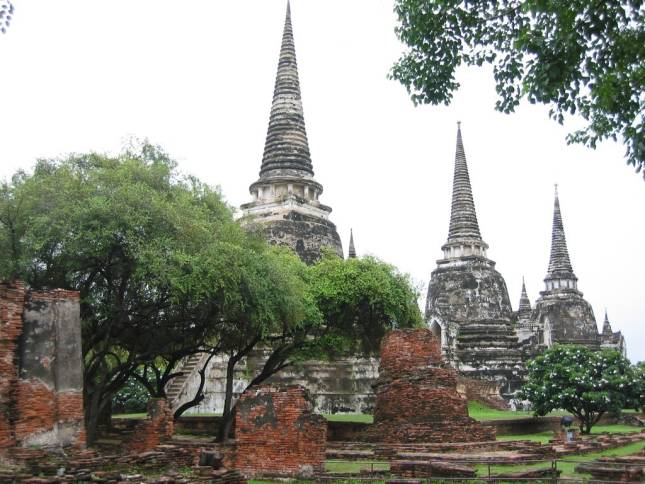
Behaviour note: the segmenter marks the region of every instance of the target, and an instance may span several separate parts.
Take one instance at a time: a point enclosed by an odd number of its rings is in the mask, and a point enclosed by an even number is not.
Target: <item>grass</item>
[[[376,461],[357,461],[335,460],[327,460],[325,463],[325,472],[350,473],[358,473],[363,470],[368,471],[374,470],[375,471],[387,471],[391,468],[388,462]]]
[[[610,433],[621,432],[640,432],[642,428],[628,425],[617,424],[612,425],[597,425],[591,428],[591,434],[597,434],[606,432]]]
[[[616,457],[629,455],[638,453],[645,448],[645,440],[614,449],[610,449],[582,455],[565,456],[562,460],[558,459],[557,465],[558,469],[562,471],[562,476],[567,477],[581,477],[582,475],[575,472],[575,468],[579,463],[591,461],[603,457]],[[517,472],[534,469],[547,468],[551,466],[551,461],[522,465],[491,465],[490,470],[491,474],[495,474]],[[479,476],[486,476],[488,472],[488,466],[484,464],[475,466]]]
[[[112,415],[112,418],[117,419],[142,419],[147,417],[147,413],[128,413],[124,414],[116,414]],[[183,414],[182,417],[209,417],[220,416],[223,414],[219,413],[205,412],[206,413],[187,414]]]
[[[554,435],[553,431],[546,431],[538,433],[530,434],[508,435],[497,435],[497,441],[528,440],[538,442],[545,444],[551,439],[552,439]],[[616,424],[617,425],[597,425],[592,428],[592,434],[611,433],[640,432],[642,428],[632,426]]]
[[[508,419],[529,418],[534,416],[531,411],[522,411],[500,410],[488,407],[478,402],[472,401],[468,401],[468,407],[469,415],[476,420],[493,420]],[[551,412],[546,416],[557,416],[570,415],[570,412],[560,410]]]
[[[373,423],[373,415],[369,414],[322,414],[328,421],[339,422],[345,422],[368,423]]]

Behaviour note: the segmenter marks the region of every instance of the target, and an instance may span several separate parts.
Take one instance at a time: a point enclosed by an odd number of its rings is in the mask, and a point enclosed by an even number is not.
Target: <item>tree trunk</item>
[[[98,431],[100,415],[100,392],[94,391],[88,398],[89,402],[86,407],[85,416],[85,427],[87,444],[92,445],[96,440],[98,436]]]
[[[102,407],[99,411],[98,424],[102,427],[109,429],[112,427],[112,399],[110,398]]]
[[[215,353],[211,353],[200,370],[198,372],[200,376],[200,383],[198,388],[194,396],[190,401],[183,404],[176,410],[173,416],[173,420],[177,421],[180,416],[187,410],[195,406],[199,405],[204,398],[204,394],[203,391],[205,384],[206,377],[205,376],[206,370],[209,364]]]
[[[225,398],[222,419],[218,433],[217,441],[222,442],[226,442],[232,427],[233,421],[232,403],[233,391],[233,384],[234,372],[237,361],[237,357],[231,356],[227,364],[226,377],[226,383]]]

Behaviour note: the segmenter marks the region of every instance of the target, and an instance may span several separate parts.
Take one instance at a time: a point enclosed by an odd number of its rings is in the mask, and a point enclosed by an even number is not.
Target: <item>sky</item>
[[[402,85],[387,79],[388,70],[404,50],[394,34],[393,0],[292,0],[292,16],[305,117],[316,180],[324,186],[321,202],[334,208],[330,218],[337,226],[346,252],[351,227],[359,255],[372,254],[409,273],[424,293],[448,233],[457,120],[461,123],[481,234],[490,247],[488,254],[506,280],[513,307],[517,309],[523,275],[532,304],[540,295],[549,260],[554,184],[558,184],[568,247],[581,292],[592,305],[600,327],[606,307],[614,329],[624,332],[631,361],[645,360],[645,300],[643,278],[645,274],[645,180],[624,162],[624,146],[609,140],[594,150],[566,144],[565,135],[583,123],[573,117],[562,126],[548,119],[548,107],[523,104],[511,116],[496,112],[492,72],[488,67],[460,69],[457,78],[461,85],[451,105],[414,107]],[[30,169],[38,158],[58,157],[73,152],[118,152],[129,137],[147,138],[162,147],[179,162],[179,169],[220,188],[228,203],[236,207],[251,200],[247,187],[257,179],[265,140],[286,6],[286,0],[58,0],[14,0],[15,14],[10,28],[0,39],[0,179],[8,178],[18,169]]]

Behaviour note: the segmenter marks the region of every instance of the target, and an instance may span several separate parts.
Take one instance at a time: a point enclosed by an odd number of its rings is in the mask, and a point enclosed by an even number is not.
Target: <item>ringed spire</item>
[[[353,234],[353,229],[350,229],[350,237],[348,253],[348,258],[355,258],[358,256],[357,255],[354,243]]]
[[[522,314],[530,313],[531,309],[531,304],[527,294],[524,278],[523,276],[522,284],[522,288],[518,312]]]
[[[465,238],[482,240],[480,232],[475,208],[467,163],[463,143],[461,129],[461,122],[458,122],[455,162],[454,170],[451,214],[448,239],[448,242],[458,239]]]
[[[555,185],[554,208],[554,213],[553,218],[551,248],[550,257],[547,274],[547,278],[556,279],[577,279],[573,271],[569,255],[564,228],[559,199],[557,184]]]
[[[287,2],[286,15],[275,83],[274,92],[260,174],[261,179],[273,175],[283,175],[287,174],[313,177],[314,173],[312,165],[304,119],[292,24],[290,3]]]

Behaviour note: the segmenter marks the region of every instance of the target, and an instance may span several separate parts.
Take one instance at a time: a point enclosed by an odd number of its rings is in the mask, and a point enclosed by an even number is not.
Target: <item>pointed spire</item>
[[[348,258],[356,258],[357,256],[354,244],[353,233],[353,229],[350,229],[350,237],[348,253]]]
[[[607,311],[605,308],[605,316],[603,325],[603,329],[602,333],[606,335],[607,334],[612,334],[613,332],[611,325],[608,319]]]
[[[277,174],[284,174],[284,170],[294,171],[298,174],[304,176],[313,176],[313,171],[304,120],[291,18],[290,2],[287,2],[287,8],[280,54],[275,84],[273,101],[260,174],[261,178],[270,175],[272,171],[277,170]]]
[[[527,294],[525,284],[524,277],[523,277],[521,297],[520,296],[519,308],[518,313],[523,314],[527,313],[531,311],[531,304]]]
[[[458,123],[456,150],[453,184],[453,192],[450,225],[449,229],[448,242],[462,238],[477,239],[481,240],[469,176],[465,153],[462,140],[460,121]]]
[[[563,224],[559,201],[557,185],[555,187],[554,214],[553,219],[551,251],[549,264],[547,278],[558,278],[575,279],[569,256]]]

